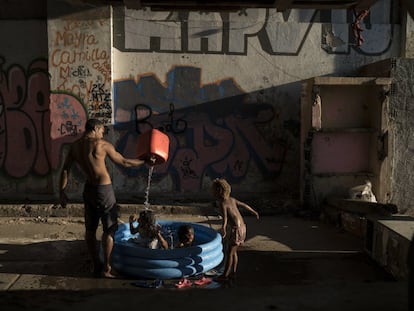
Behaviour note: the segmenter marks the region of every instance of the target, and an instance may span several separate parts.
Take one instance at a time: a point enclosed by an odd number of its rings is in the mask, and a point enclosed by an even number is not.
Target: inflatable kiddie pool
[[[167,279],[180,278],[204,273],[218,266],[222,261],[224,256],[221,236],[214,229],[200,224],[194,223],[160,220],[156,222],[161,225],[163,235],[170,244],[177,240],[177,231],[180,225],[185,224],[191,224],[194,228],[194,239],[193,246],[184,248],[162,249],[151,249],[140,246],[129,240],[139,235],[139,234],[132,235],[129,228],[129,223],[124,223],[119,225],[114,237],[114,246],[112,254],[112,266],[123,275],[136,278],[151,279]],[[134,226],[139,225],[135,222]]]

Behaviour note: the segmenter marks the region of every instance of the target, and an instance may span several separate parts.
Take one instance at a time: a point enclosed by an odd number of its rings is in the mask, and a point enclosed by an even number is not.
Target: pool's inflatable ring
[[[114,246],[112,256],[112,266],[122,274],[132,277],[150,279],[164,279],[179,278],[198,274],[206,272],[218,266],[223,261],[223,249],[221,236],[213,229],[200,224],[183,222],[159,220],[158,222],[162,227],[164,232],[167,228],[170,232],[176,232],[179,226],[183,224],[191,224],[194,228],[195,235],[194,246],[183,248],[165,249],[151,249],[142,247],[129,240],[137,235],[130,234],[129,223],[120,224],[114,238]]]

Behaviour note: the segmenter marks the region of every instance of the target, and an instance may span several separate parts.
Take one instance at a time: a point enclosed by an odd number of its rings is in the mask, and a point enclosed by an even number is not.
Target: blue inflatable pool
[[[194,227],[195,238],[192,247],[170,249],[166,250],[162,249],[151,249],[142,247],[129,240],[137,235],[132,235],[129,228],[129,223],[122,223],[119,227],[114,237],[114,247],[112,255],[112,265],[116,270],[125,275],[138,278],[151,279],[167,279],[180,278],[195,275],[206,272],[218,266],[222,261],[224,256],[221,236],[213,229],[203,225],[195,223],[190,223]],[[162,232],[167,233],[174,239],[179,226],[183,224],[190,224],[185,222],[159,220],[158,222],[162,227]],[[170,237],[166,237],[168,241]]]

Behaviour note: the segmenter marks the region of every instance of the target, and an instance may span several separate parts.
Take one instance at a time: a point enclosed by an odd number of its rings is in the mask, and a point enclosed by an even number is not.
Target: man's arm
[[[65,190],[66,187],[68,182],[69,171],[71,166],[73,162],[73,159],[71,154],[71,150],[69,150],[62,168],[59,185],[60,196],[60,200],[61,206],[65,208],[67,204],[68,200]]]
[[[108,156],[114,163],[122,166],[127,168],[130,167],[137,167],[147,162],[147,161],[142,160],[138,159],[134,159],[124,158],[119,152],[115,150],[114,146],[110,143],[109,142],[105,142],[104,148]],[[149,164],[153,163],[155,162],[155,158],[154,161],[148,160]]]

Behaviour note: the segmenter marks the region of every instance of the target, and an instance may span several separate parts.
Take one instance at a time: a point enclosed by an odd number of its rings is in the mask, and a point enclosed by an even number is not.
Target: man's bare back
[[[61,181],[61,190],[66,188],[68,176],[68,172],[73,162],[77,162],[86,175],[88,183],[92,185],[104,185],[111,184],[111,178],[105,164],[106,155],[113,162],[124,167],[137,167],[146,162],[144,160],[136,159],[128,159],[123,157],[114,147],[111,143],[103,139],[104,130],[104,126],[97,126],[91,131],[85,132],[81,138],[72,144],[69,153],[63,166]],[[155,158],[150,158],[147,162],[151,165],[155,163]]]
[[[83,171],[86,175],[88,183],[94,185],[103,185],[111,183],[111,179],[105,164],[106,153],[105,148],[108,143],[102,139],[91,138],[83,137],[73,144],[70,153],[73,160],[77,162]]]

